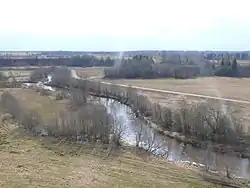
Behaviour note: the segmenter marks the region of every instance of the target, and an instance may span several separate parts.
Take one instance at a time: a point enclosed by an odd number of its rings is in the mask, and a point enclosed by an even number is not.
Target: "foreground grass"
[[[101,149],[92,149],[88,146],[84,146],[79,144],[65,143],[61,143],[53,139],[47,138],[35,138],[26,136],[22,130],[11,129],[6,134],[1,133],[0,158],[0,186],[3,187],[68,187],[160,187],[221,187],[204,181],[195,171],[169,163],[161,159],[154,157],[141,157],[130,151],[126,150],[117,151],[108,157],[106,152]]]

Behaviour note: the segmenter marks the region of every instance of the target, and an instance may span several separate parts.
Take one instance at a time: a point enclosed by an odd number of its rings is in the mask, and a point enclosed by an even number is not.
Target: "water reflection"
[[[98,101],[102,104],[107,108],[108,113],[112,114],[113,117],[117,125],[121,126],[124,133],[122,137],[123,142],[128,143],[126,144],[136,145],[138,140],[138,134],[141,133],[140,140],[141,140],[140,145],[146,149],[150,147],[150,151],[155,152],[153,153],[163,155],[170,160],[177,163],[186,162],[190,162],[197,165],[207,164],[210,168],[215,169],[221,171],[225,171],[226,167],[227,167],[237,176],[246,178],[250,178],[250,163],[249,159],[244,159],[239,157],[233,156],[224,155],[219,153],[212,152],[211,149],[201,149],[195,148],[190,145],[185,145],[167,137],[157,133],[151,129],[148,125],[145,125],[142,121],[135,117],[130,108],[113,100],[108,100],[103,98]]]

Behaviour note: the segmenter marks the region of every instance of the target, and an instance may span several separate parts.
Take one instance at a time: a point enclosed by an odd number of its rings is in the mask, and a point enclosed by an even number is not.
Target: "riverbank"
[[[157,187],[162,188],[167,186],[172,187],[224,187],[221,185],[233,185],[240,188],[243,184],[230,180],[200,171],[192,167],[173,164],[164,159],[149,154],[145,152],[140,152],[130,147],[122,147],[111,152],[105,145],[89,145],[75,142],[71,142],[46,136],[47,137],[34,137],[24,129],[16,125],[15,121],[8,116],[1,113],[0,120],[3,121],[0,128],[0,164],[1,168],[0,177],[0,183],[1,187],[17,187],[24,188],[28,186],[35,187],[58,187],[62,186],[71,187],[98,187],[102,188],[115,187]],[[11,89],[12,94],[16,96],[17,100],[23,105],[30,109],[36,110],[44,120],[49,119],[49,115],[63,108],[62,101],[55,101],[46,96],[42,96],[34,90],[20,89]]]
[[[245,158],[250,158],[250,148],[248,142],[249,138],[246,134],[246,125],[241,123],[242,118],[237,117],[233,117],[233,113],[232,109],[227,109],[227,104],[215,102],[210,103],[211,101],[196,103],[195,104],[193,109],[187,106],[188,102],[184,106],[180,106],[178,112],[175,113],[176,109],[170,105],[170,107],[162,105],[156,106],[159,104],[152,101],[151,98],[144,94],[143,90],[135,91],[137,87],[129,87],[128,85],[116,84],[105,82],[93,82],[89,81],[91,90],[103,97],[112,98],[121,102],[125,101],[125,104],[130,106],[137,115],[149,122],[152,127],[162,134],[180,141],[194,146],[200,148],[204,148],[208,146],[218,152],[236,155]],[[80,82],[80,79],[74,70],[71,70],[71,76]],[[177,120],[178,129],[173,123],[175,115],[179,116]],[[138,93],[133,96],[127,96],[131,90],[132,90]],[[200,114],[200,110],[204,111],[204,106],[206,111]],[[158,113],[157,117],[151,117],[156,113]],[[171,98],[165,96],[167,100],[171,100]],[[191,118],[196,119],[196,120],[192,122]],[[183,120],[183,116],[187,116]],[[189,119],[188,116],[192,116]]]
[[[194,138],[192,139],[188,138],[184,135],[176,132],[172,132],[167,130],[165,130],[155,123],[154,122],[151,117],[146,117],[139,111],[134,111],[135,114],[147,124],[152,128],[159,133],[183,143],[188,144],[190,144],[195,147],[200,148],[204,148],[208,147],[206,142],[201,142],[198,140]],[[250,151],[249,149],[239,145],[235,146],[232,146],[223,144],[213,143],[209,143],[211,148],[215,151],[224,154],[235,155],[244,158],[250,158]],[[90,95],[99,97],[113,99],[119,102],[128,106],[132,109],[134,104],[131,104],[128,99],[123,96],[113,96],[109,94],[100,94],[91,90],[93,91],[89,92]]]
[[[190,144],[195,147],[200,148],[205,148],[209,145],[214,151],[219,152],[223,154],[233,155],[245,158],[250,158],[250,150],[248,145],[244,142],[238,144],[232,145],[213,142],[209,141],[210,140],[205,141],[201,141],[193,137],[189,138],[182,134],[178,132],[172,131],[162,128],[152,117],[152,112],[148,113],[148,109],[152,110],[153,105],[148,100],[146,96],[139,95],[136,91],[131,88],[126,88],[120,87],[116,85],[100,83],[94,81],[74,79],[74,82],[69,87],[74,87],[79,89],[83,89],[88,91],[90,95],[107,98],[113,99],[126,105],[130,107],[137,116],[142,119],[146,122],[154,129],[158,132],[172,138],[177,140],[186,144]],[[62,85],[58,86],[58,85],[49,84],[50,86],[63,88],[68,85]],[[147,103],[151,106],[148,108]],[[134,96],[128,96],[132,94]],[[142,108],[143,112],[140,110]],[[161,111],[158,113],[162,113]]]

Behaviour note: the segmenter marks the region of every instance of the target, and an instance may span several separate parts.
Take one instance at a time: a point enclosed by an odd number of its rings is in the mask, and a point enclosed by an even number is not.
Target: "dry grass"
[[[25,81],[29,80],[30,75],[32,72],[32,70],[22,69],[0,69],[0,72],[4,74],[5,76],[13,78],[13,76],[16,80],[17,81]]]
[[[20,131],[13,130],[0,145],[0,165],[1,169],[0,176],[0,187],[17,187],[21,188],[32,187],[101,187],[107,188],[112,187],[155,187],[159,188],[172,187],[218,187],[203,180],[195,170],[189,169],[169,163],[161,159],[153,157],[142,158],[134,153],[124,150],[108,158],[103,150],[93,150],[86,146],[74,144],[60,144],[54,140],[47,138],[39,139],[27,137]]]
[[[77,67],[73,67],[75,68],[71,68],[73,69],[77,72],[78,76],[83,77],[81,78],[97,77],[103,77],[104,75],[104,67],[91,67],[85,68]]]
[[[38,112],[45,121],[48,120],[54,116],[56,112],[58,112],[64,109],[65,109],[66,103],[67,102],[63,100],[61,101],[57,101],[53,100],[50,96],[42,96],[34,90],[30,89],[24,89],[19,88],[15,89],[9,89],[8,91],[20,102],[21,106],[25,107],[31,110]]]
[[[188,79],[183,80],[181,79],[128,79],[110,80],[115,83],[130,84],[136,86],[159,89],[169,90],[182,92],[198,94],[228,98],[243,100],[249,100],[250,86],[250,78],[237,78],[215,77],[202,77],[204,78]]]

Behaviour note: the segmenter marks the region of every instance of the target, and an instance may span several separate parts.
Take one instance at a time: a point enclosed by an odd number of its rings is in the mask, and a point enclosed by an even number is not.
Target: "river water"
[[[175,140],[160,134],[154,131],[150,126],[145,124],[145,122],[137,118],[129,107],[114,100],[101,98],[95,98],[107,108],[108,113],[110,113],[114,119],[117,126],[121,127],[123,132],[122,137],[122,141],[130,145],[136,145],[136,141],[139,140],[140,145],[146,149],[154,153],[165,157],[169,160],[176,163],[187,163],[192,164],[198,166],[204,167],[203,163],[204,164],[208,165],[211,169],[216,170],[221,172],[225,172],[227,166],[233,174],[239,177],[242,177],[250,179],[250,159],[242,158],[236,156],[232,156],[214,152],[208,149],[203,149],[195,148],[190,145],[185,145],[180,143]],[[142,136],[138,139],[140,134]]]

